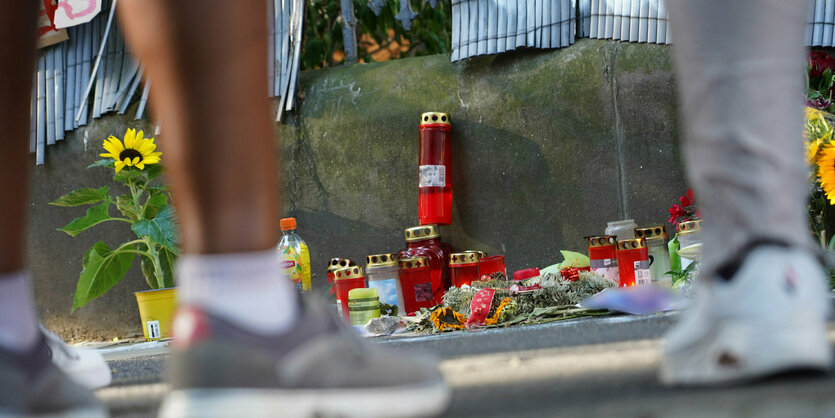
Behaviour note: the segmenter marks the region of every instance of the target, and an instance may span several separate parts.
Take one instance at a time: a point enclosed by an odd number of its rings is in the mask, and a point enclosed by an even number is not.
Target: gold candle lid
[[[634,238],[636,239],[631,239],[618,241],[618,250],[629,250],[643,248],[647,248],[646,242],[644,238]]]
[[[352,266],[343,268],[334,271],[334,276],[335,280],[341,280],[359,278],[364,278],[363,268],[358,266]]]
[[[695,233],[701,231],[701,226],[702,220],[698,219],[696,220],[687,221],[679,223],[677,227],[677,231],[678,235],[685,235]]]
[[[328,265],[327,272],[332,272],[339,269],[351,266],[355,266],[357,264],[352,261],[346,258],[332,258]]]
[[[646,240],[663,239],[669,239],[669,235],[667,233],[664,225],[656,225],[649,227],[638,228],[634,229],[636,238],[645,238]]]
[[[455,266],[471,264],[477,264],[479,257],[477,253],[473,252],[465,252],[461,253],[454,253],[450,254],[450,266]]]
[[[405,230],[405,238],[407,242],[419,241],[422,240],[436,238],[440,237],[439,229],[437,225],[424,225],[422,226],[412,227]]]
[[[397,265],[397,255],[392,253],[383,253],[385,254],[368,255],[366,268],[373,267],[388,266]]]
[[[426,112],[421,115],[421,124],[438,124],[451,125],[449,116],[447,113],[437,112]]]
[[[410,269],[424,267],[428,266],[429,262],[428,257],[422,256],[416,256],[414,257],[403,258],[399,260],[399,264],[401,269]]]
[[[604,235],[600,236],[596,236],[588,237],[589,247],[596,247],[617,246],[617,240],[616,236],[608,235]]]
[[[466,253],[472,253],[477,254],[477,255],[479,259],[487,256],[487,253],[483,251],[473,250],[467,250],[463,252]]]

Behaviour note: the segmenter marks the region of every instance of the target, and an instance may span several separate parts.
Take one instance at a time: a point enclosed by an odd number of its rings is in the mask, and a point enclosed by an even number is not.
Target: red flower
[[[835,59],[825,52],[817,51],[815,52],[811,52],[809,56],[809,78],[812,79],[821,76],[824,71],[828,69],[835,72]]]
[[[563,279],[567,281],[575,282],[575,281],[579,280],[579,270],[576,268],[565,268],[559,271]]]
[[[675,204],[670,208],[668,209],[670,216],[668,222],[675,226],[677,223],[677,219],[681,216],[685,216],[686,214],[683,209],[681,205]]]

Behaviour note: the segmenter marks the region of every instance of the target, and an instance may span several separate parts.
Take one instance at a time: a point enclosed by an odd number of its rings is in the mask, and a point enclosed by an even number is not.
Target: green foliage
[[[163,210],[151,219],[140,219],[132,224],[131,228],[136,235],[142,238],[149,238],[173,253],[177,253],[176,244],[176,239],[174,230],[173,213],[170,206],[166,205]]]
[[[451,7],[448,1],[438,1],[437,7],[433,9],[427,1],[411,1],[412,8],[419,14],[412,22],[411,30],[405,30],[400,22],[395,17],[399,11],[399,1],[387,0],[379,16],[374,15],[366,1],[354,0],[354,8],[357,24],[358,58],[364,62],[374,62],[372,54],[379,49],[384,49],[393,42],[403,45],[407,45],[408,49],[399,56],[420,56],[450,52],[451,26]],[[344,46],[341,21],[341,12],[339,0],[310,0],[307,6],[304,26],[303,47],[300,66],[302,70],[316,69],[338,65],[343,62],[342,53]],[[369,42],[363,42],[363,34],[367,35]]]
[[[84,216],[75,219],[59,230],[64,232],[73,237],[95,225],[112,219],[109,214],[109,208],[111,203],[109,200],[97,205],[89,208]],[[60,199],[65,198],[70,195],[66,195]]]
[[[86,188],[80,188],[73,191],[50,203],[48,203],[55,206],[70,207],[97,203],[108,199],[109,195],[109,188],[105,186],[98,189]]]
[[[127,167],[114,175],[113,180],[123,184],[130,192],[113,197],[108,187],[76,189],[49,204],[68,207],[96,204],[87,209],[85,215],[75,219],[58,230],[74,237],[98,224],[110,221],[128,223],[138,239],[124,243],[112,250],[103,242],[98,242],[85,253],[82,261],[83,267],[73,299],[73,311],[85,305],[111,288],[125,276],[136,255],[140,256],[142,272],[150,288],[155,289],[168,288],[174,286],[173,275],[174,265],[179,252],[174,213],[169,201],[168,188],[163,185],[151,185],[152,181],[162,174],[161,164],[151,164],[141,170],[135,167]],[[114,168],[113,160],[99,160],[88,167],[99,167]],[[121,216],[111,216],[110,211],[111,204],[116,207]]]
[[[111,251],[104,242],[99,241],[85,253],[83,260],[83,269],[79,278],[75,294],[73,298],[73,312],[103,294],[121,280],[129,269],[134,257],[134,253],[117,250]]]

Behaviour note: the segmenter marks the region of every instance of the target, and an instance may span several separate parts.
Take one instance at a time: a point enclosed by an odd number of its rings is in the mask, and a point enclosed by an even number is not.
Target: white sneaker
[[[667,335],[663,353],[660,375],[662,382],[669,385],[699,385],[743,382],[795,369],[827,370],[832,362],[832,352],[827,337],[827,319],[829,308],[828,291],[823,270],[814,257],[804,251],[773,246],[762,246],[752,251],[732,280],[701,281],[697,286],[696,297],[690,308],[682,314],[680,321]]]
[[[103,357],[97,350],[69,346],[59,337],[41,325],[41,331],[45,335],[53,363],[67,375],[78,383],[90,389],[96,389],[110,385],[112,377],[110,369]]]

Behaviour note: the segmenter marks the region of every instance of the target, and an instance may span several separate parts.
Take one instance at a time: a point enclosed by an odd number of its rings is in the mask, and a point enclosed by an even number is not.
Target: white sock
[[[274,250],[260,252],[206,255],[184,255],[178,260],[177,267],[180,303],[198,306],[254,332],[274,334],[287,330],[295,321],[299,313],[298,301],[295,287],[281,272],[278,256]]]
[[[23,271],[12,273],[0,274],[0,346],[9,350],[26,351],[35,345],[39,338],[38,317],[34,301],[28,273]]]

